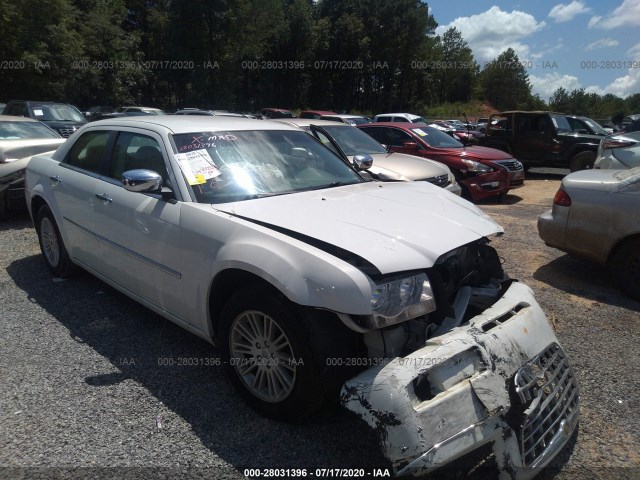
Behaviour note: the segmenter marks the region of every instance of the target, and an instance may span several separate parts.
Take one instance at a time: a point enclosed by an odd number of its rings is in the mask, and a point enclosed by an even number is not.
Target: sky
[[[427,0],[431,13],[439,26],[435,33],[442,34],[453,25],[459,30],[482,68],[485,63],[492,60],[509,47],[513,49],[528,73],[533,92],[546,101],[560,86],[569,92],[580,88],[603,95],[609,93],[625,98],[640,91],[640,0],[567,0],[563,2],[543,0],[532,1],[480,0]]]

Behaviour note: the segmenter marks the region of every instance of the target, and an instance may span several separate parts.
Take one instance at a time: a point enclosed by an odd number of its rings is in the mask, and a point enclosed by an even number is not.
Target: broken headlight
[[[425,272],[417,275],[392,280],[377,284],[372,293],[371,300],[372,313],[377,327],[382,327],[397,323],[429,313],[436,309],[434,295],[428,278]]]

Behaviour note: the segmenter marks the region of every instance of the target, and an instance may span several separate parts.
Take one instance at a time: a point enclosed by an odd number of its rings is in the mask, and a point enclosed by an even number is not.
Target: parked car
[[[175,112],[174,115],[185,115],[208,116],[216,116],[239,117],[250,118],[254,117],[246,114],[242,114],[238,113],[230,112],[226,110],[206,110],[194,108],[185,108],[187,109],[182,109]]]
[[[594,164],[594,169],[626,169],[640,167],[640,132],[634,132],[623,134],[617,134],[613,136],[608,136],[602,139],[598,151],[596,160]]]
[[[0,115],[0,219],[4,218],[8,211],[25,205],[24,194],[24,179],[26,166],[31,156],[56,149],[64,140],[58,133],[41,122],[24,117],[20,117]]]
[[[336,121],[352,125],[357,125],[371,123],[371,120],[363,116],[342,114],[335,114],[333,115],[324,115],[318,118],[322,120]]]
[[[620,133],[627,133],[640,131],[640,114],[633,114],[635,115],[630,115],[623,118],[621,125]]]
[[[4,115],[19,116],[30,118],[41,121],[56,131],[63,137],[67,138],[79,128],[87,122],[86,118],[81,114],[79,110],[71,105],[64,103],[31,101],[13,100],[8,103],[3,112]]]
[[[93,121],[105,118],[110,118],[117,113],[117,108],[110,106],[93,106],[82,112],[82,113],[88,121]]]
[[[560,188],[554,198],[553,208],[540,216],[538,220],[539,235],[546,244],[575,256],[582,257],[608,267],[613,281],[629,296],[640,301],[640,167],[627,170],[597,170],[572,173],[564,178]]]
[[[497,253],[488,241],[503,230],[476,206],[426,182],[365,182],[353,167],[297,127],[257,120],[191,116],[151,116],[89,123],[51,155],[35,156],[27,166],[26,195],[47,268],[56,276],[69,276],[78,265],[161,315],[220,347],[224,366],[243,397],[259,412],[275,419],[294,420],[311,413],[330,397],[362,417],[380,437],[384,452],[397,475],[423,474],[473,451],[494,455],[495,462],[508,474],[518,468],[533,472],[553,459],[574,432],[579,416],[578,388],[572,366],[529,287],[506,277]]]
[[[426,123],[423,117],[416,115],[408,113],[389,113],[385,114],[379,114],[374,117],[373,122],[397,122],[420,123]]]
[[[4,103],[0,103],[0,115],[3,114],[3,111],[6,106],[6,104]]]
[[[373,179],[384,181],[425,181],[444,188],[460,196],[461,189],[449,168],[440,163],[420,157],[388,152],[383,146],[367,134],[352,126],[337,122],[309,119],[283,119],[278,121],[298,126],[309,133],[349,163],[355,162],[357,156],[370,156],[373,164],[366,170]]]
[[[291,111],[283,109],[273,108],[264,108],[260,110],[260,114],[265,118],[271,119],[284,118],[295,118],[295,115]]]
[[[317,119],[324,115],[334,115],[338,113],[336,112],[331,111],[313,110],[307,110],[305,111],[301,111],[299,115],[298,116],[299,118],[308,119]]]
[[[527,169],[536,166],[568,168],[572,171],[593,168],[599,143],[602,137],[589,134],[573,133],[569,124],[564,114],[545,111],[510,111],[492,115],[486,129],[484,137],[479,138],[480,145],[496,148],[512,154],[520,160]]]
[[[522,164],[510,155],[498,150],[484,147],[465,147],[462,143],[443,132],[423,124],[391,123],[371,123],[373,124],[357,126],[391,151],[415,155],[441,162],[449,167],[462,187],[462,195],[476,202],[491,197],[504,198],[510,189],[518,188],[524,185],[524,173]]]
[[[123,106],[118,111],[126,116],[135,115],[161,115],[165,113],[163,110],[156,108],[152,107],[136,106]]]
[[[588,134],[592,135],[605,136],[610,134],[600,124],[588,117],[572,115],[565,115],[570,127],[571,131],[578,134]]]

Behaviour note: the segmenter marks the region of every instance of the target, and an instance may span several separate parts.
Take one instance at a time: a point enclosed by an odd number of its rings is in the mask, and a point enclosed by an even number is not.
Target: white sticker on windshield
[[[417,128],[412,130],[414,131],[414,132],[421,136],[428,136],[428,134],[424,131],[421,129]]]
[[[44,115],[43,110],[39,109],[34,109],[34,115],[37,116],[42,116]]]
[[[174,154],[177,160],[181,169],[190,185],[198,185],[206,183],[207,180],[219,176],[221,173],[215,165],[213,160],[205,149],[200,149],[189,152]]]

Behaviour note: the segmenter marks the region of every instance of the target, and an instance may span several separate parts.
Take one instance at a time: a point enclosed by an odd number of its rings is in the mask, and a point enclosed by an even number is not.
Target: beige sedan
[[[636,300],[640,300],[640,167],[627,170],[586,170],[573,173],[565,177],[554,199],[552,209],[541,215],[538,220],[538,229],[541,239],[548,245],[578,257],[583,257],[609,267],[613,279],[625,293]]]

